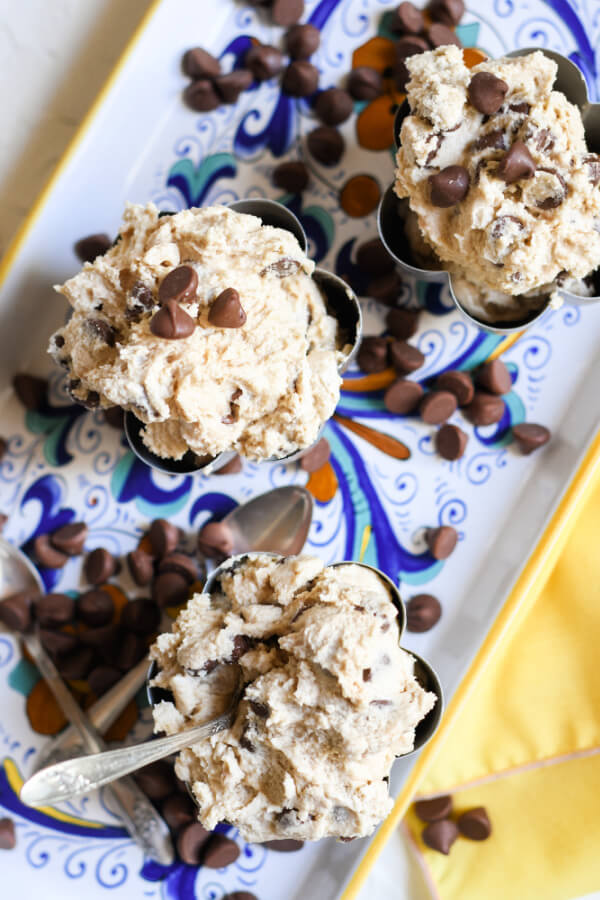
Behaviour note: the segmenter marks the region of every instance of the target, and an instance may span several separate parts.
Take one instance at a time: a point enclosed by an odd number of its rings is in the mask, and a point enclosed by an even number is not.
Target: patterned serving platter
[[[2,433],[9,445],[0,467],[0,510],[9,515],[5,536],[26,549],[34,536],[82,518],[91,528],[87,547],[104,546],[120,556],[134,547],[152,517],[171,517],[191,533],[209,519],[274,486],[307,482],[315,498],[315,515],[306,549],[329,562],[357,558],[378,567],[400,583],[404,599],[424,588],[440,597],[444,612],[440,623],[426,635],[407,635],[407,645],[433,662],[450,697],[457,688],[574,472],[600,421],[599,378],[600,308],[566,307],[548,314],[503,354],[514,379],[503,420],[491,428],[470,428],[466,455],[457,463],[442,462],[433,450],[433,430],[414,417],[391,416],[383,407],[383,379],[353,370],[346,374],[340,405],[324,431],[333,449],[330,463],[309,478],[297,465],[245,465],[241,474],[195,478],[154,474],[132,455],[120,434],[106,425],[100,412],[90,413],[70,403],[61,373],[52,370],[49,400],[42,411],[24,413],[8,386],[15,371],[51,372],[45,353],[48,336],[66,311],[50,287],[76,271],[73,241],[96,230],[116,233],[124,201],[153,202],[163,209],[227,202],[246,195],[278,198],[301,218],[316,262],[349,279],[363,300],[366,334],[383,332],[385,309],[366,296],[366,283],[355,261],[355,246],[376,234],[373,200],[392,180],[391,125],[397,95],[361,105],[343,129],[348,148],[338,167],[324,169],[306,155],[305,135],[315,124],[310,102],[284,96],[277,80],[250,89],[235,106],[199,115],[182,106],[179,61],[186,48],[199,43],[222,57],[225,66],[238,64],[252,39],[278,44],[282,35],[253,10],[228,0],[163,0],[153,8],[53,180],[26,233],[5,266],[0,307],[0,333],[13,336],[2,357]],[[170,900],[219,900],[228,891],[249,889],[263,900],[338,898],[370,841],[323,842],[285,856],[246,844],[237,862],[220,872],[176,863],[168,869],[145,861],[125,833],[105,791],[57,809],[33,811],[19,804],[18,788],[45,738],[31,729],[26,702],[39,677],[10,636],[0,634],[0,737],[3,761],[0,770],[0,812],[16,819],[18,848],[2,855],[3,896],[16,900],[43,890],[47,898],[164,898]],[[570,56],[584,72],[592,100],[598,97],[596,46],[600,46],[600,12],[596,0],[491,0],[468,12],[458,30],[464,44],[495,55],[520,46],[544,45]],[[322,44],[314,59],[321,71],[321,88],[336,85],[353,65],[388,66],[392,46],[384,15],[395,6],[391,0],[307,0],[305,18],[322,29]],[[406,282],[400,303],[425,309],[415,342],[427,357],[417,380],[425,382],[447,368],[471,369],[498,349],[500,338],[483,334],[460,319],[442,286]],[[269,179],[274,165],[283,158],[304,158],[311,170],[311,185],[302,197],[277,194]],[[511,427],[525,420],[542,422],[553,429],[553,443],[531,457],[520,456],[511,443]],[[460,530],[460,546],[445,563],[434,560],[424,544],[425,527],[448,523]],[[73,559],[62,571],[42,570],[47,589],[78,590],[81,562]],[[415,763],[413,758],[396,763],[391,786],[397,795]],[[136,736],[147,732],[149,715],[140,697]]]

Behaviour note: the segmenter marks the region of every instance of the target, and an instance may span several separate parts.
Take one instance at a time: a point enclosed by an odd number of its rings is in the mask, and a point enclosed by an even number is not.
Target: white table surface
[[[107,77],[131,33],[149,5],[148,0],[0,0],[0,103],[4,125],[0,133],[0,256],[8,244],[44,185],[82,118]],[[428,900],[431,895],[399,832],[388,843],[359,896],[359,900]],[[589,896],[584,900],[600,900],[599,892]]]

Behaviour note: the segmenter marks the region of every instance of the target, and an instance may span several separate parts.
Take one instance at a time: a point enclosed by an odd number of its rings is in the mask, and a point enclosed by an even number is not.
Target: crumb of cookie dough
[[[449,46],[411,57],[406,61],[411,77],[406,90],[411,111],[402,124],[394,190],[400,198],[408,198],[423,236],[449,271],[483,289],[507,296],[505,313],[499,317],[508,319],[539,302],[540,291],[559,277],[580,280],[600,265],[600,158],[588,152],[580,112],[562,93],[552,90],[557,70],[556,63],[538,51],[522,57],[487,60],[468,70],[459,47]],[[450,166],[462,166],[469,174],[469,189],[464,199],[449,208],[432,205],[429,177]],[[491,116],[478,111],[469,100],[469,84],[476,73],[491,73],[507,85],[503,103]],[[510,183],[502,179],[500,164],[514,144],[522,141],[536,168],[532,178],[520,177]],[[497,318],[497,303],[482,310],[489,322]]]
[[[311,841],[327,836],[351,838],[369,834],[392,809],[387,780],[394,757],[412,750],[416,726],[435,704],[435,696],[421,689],[413,673],[414,658],[399,647],[397,616],[386,582],[374,572],[353,564],[325,568],[320,560],[308,556],[279,559],[261,554],[242,561],[223,576],[213,594],[196,594],[175,621],[172,633],[159,635],[150,652],[159,669],[153,683],[172,692],[173,702],[163,701],[153,708],[155,730],[171,734],[226,710],[239,674],[245,687],[233,726],[182,751],[176,762],[176,775],[192,785],[202,824],[209,829],[224,819],[237,827],[246,840],[259,842],[284,837]]]
[[[58,288],[74,309],[69,322],[52,336],[49,349],[54,358],[69,371],[69,390],[76,400],[90,406],[119,406],[134,413],[146,426],[141,439],[158,456],[179,459],[190,449],[200,457],[234,449],[251,460],[282,456],[311,445],[339,399],[340,337],[336,320],[328,314],[322,295],[311,276],[314,266],[288,231],[263,225],[259,218],[220,207],[194,208],[160,218],[156,206],[127,205],[118,241],[109,251]],[[152,332],[151,321],[160,307],[159,292],[168,275],[181,265],[192,269],[191,289],[176,301],[194,324],[190,335],[173,340]],[[237,293],[246,319],[240,327],[223,327],[223,314],[211,324],[209,314],[216,298],[230,287]]]

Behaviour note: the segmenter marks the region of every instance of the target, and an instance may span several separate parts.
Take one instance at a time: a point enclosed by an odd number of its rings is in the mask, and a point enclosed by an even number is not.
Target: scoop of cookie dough
[[[468,70],[459,47],[449,46],[411,57],[405,61],[411,76],[406,92],[411,109],[401,128],[395,186],[398,197],[408,198],[424,240],[453,275],[473,283],[477,290],[468,292],[467,299],[477,294],[479,307],[473,311],[488,320],[515,319],[540,303],[540,295],[561,280],[581,280],[600,265],[600,158],[588,152],[580,112],[563,94],[552,89],[558,67],[540,51],[512,59],[487,60]],[[463,195],[452,166],[466,173],[468,188]],[[486,291],[492,299],[485,302]]]
[[[286,455],[313,443],[323,423],[332,415],[340,393],[338,330],[311,275],[314,266],[288,231],[263,225],[258,218],[221,207],[194,208],[160,218],[155,205],[127,205],[117,244],[57,289],[74,308],[70,320],[51,337],[50,352],[70,373],[69,389],[75,399],[89,406],[119,406],[134,413],[146,426],[141,435],[146,445],[159,456],[179,459],[190,449],[200,457],[234,449],[251,460]]]
[[[258,554],[241,561],[220,578],[218,589],[210,595],[196,594],[175,621],[172,633],[159,635],[150,653],[160,669],[153,683],[172,692],[174,702],[162,701],[153,708],[155,730],[172,734],[226,710],[239,676],[244,688],[233,726],[183,751],[175,764],[178,776],[192,785],[202,823],[209,829],[224,819],[237,827],[246,840],[258,842],[285,837],[311,841],[327,836],[351,838],[369,834],[391,809],[387,778],[395,756],[412,750],[416,725],[435,704],[435,696],[422,690],[413,673],[414,658],[400,648],[396,610],[385,581],[372,571],[353,564],[325,568],[320,560],[310,557],[277,558]]]

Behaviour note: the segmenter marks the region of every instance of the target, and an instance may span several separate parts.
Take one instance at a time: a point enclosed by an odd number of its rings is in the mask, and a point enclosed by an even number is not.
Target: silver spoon
[[[283,556],[300,554],[305,544],[313,515],[313,496],[302,486],[284,486],[267,492],[233,509],[223,520],[230,528],[233,542],[232,557],[251,551],[273,551]],[[146,681],[149,662],[145,657],[86,712],[89,720],[100,733],[104,733],[116,719]],[[85,752],[78,729],[71,725],[66,728],[56,737],[46,743],[36,755],[33,773],[57,762],[77,756]]]
[[[170,864],[175,857],[168,827],[153,806],[133,780],[127,779],[121,782],[115,782],[111,788],[114,800],[126,828],[135,842],[140,846],[145,855],[165,865]],[[87,752],[97,753],[105,749],[106,745],[72,695],[40,641],[37,633],[32,631],[19,634],[27,650],[54,696],[59,706],[77,733]],[[24,554],[0,537],[0,598],[24,589],[44,593],[44,588],[37,571]]]

